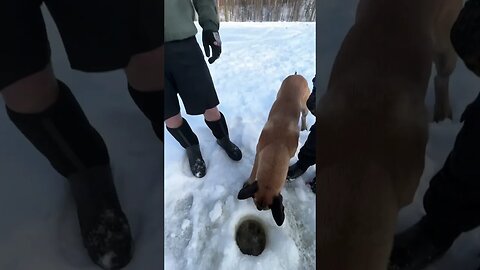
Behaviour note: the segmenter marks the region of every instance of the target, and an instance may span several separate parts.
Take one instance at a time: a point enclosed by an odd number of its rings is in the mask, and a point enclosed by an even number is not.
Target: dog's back
[[[275,145],[284,145],[289,149],[290,157],[293,157],[298,145],[299,130],[298,125],[298,121],[301,115],[306,109],[306,101],[310,93],[307,82],[303,76],[297,75],[291,75],[284,80],[277,94],[276,100],[274,102],[269,113],[269,116],[260,136],[257,146],[257,152],[262,150],[265,146],[270,144]]]
[[[361,0],[358,7],[356,22],[347,35],[335,60],[328,87],[317,108],[317,240],[319,269],[366,270],[385,270],[390,252],[398,209],[411,201],[423,170],[427,132],[427,113],[424,102],[432,65],[432,40],[430,35],[433,15],[431,11],[433,1],[405,1]]]

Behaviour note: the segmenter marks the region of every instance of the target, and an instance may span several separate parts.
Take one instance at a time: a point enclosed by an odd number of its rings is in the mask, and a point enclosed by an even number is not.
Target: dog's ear
[[[256,181],[252,182],[254,183],[244,185],[244,186],[239,192],[237,196],[237,197],[239,200],[243,200],[254,196],[254,195],[258,190],[258,182]]]
[[[283,201],[283,198],[281,194],[277,195],[279,196],[274,197],[271,208],[272,214],[273,217],[277,225],[280,226],[283,224],[285,217]]]

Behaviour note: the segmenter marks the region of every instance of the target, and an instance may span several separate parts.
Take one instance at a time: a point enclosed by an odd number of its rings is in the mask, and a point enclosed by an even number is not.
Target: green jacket
[[[197,30],[194,24],[195,16],[195,10],[197,11],[199,18],[199,25],[205,30],[219,31],[219,18],[216,4],[217,0],[165,0],[165,42],[185,39],[193,36],[197,34]]]

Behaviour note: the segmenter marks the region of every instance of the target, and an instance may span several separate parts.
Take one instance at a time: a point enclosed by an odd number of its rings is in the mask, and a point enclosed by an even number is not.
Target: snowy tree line
[[[315,21],[316,17],[316,13],[315,0],[218,0],[219,9],[219,13],[221,21],[259,21],[257,22],[266,21]]]

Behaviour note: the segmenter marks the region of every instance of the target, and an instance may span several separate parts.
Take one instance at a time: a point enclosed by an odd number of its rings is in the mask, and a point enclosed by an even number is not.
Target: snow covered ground
[[[417,221],[424,213],[422,199],[431,178],[443,165],[445,159],[452,147],[457,133],[461,127],[459,119],[466,105],[473,101],[480,89],[480,78],[476,77],[466,69],[463,63],[459,60],[457,68],[451,78],[450,89],[451,103],[453,111],[453,121],[448,120],[438,124],[430,123],[430,134],[426,156],[426,165],[422,179],[414,201],[411,205],[402,210],[399,217],[397,229],[401,231]],[[330,70],[339,47],[347,31],[353,23],[357,0],[336,1],[332,0],[317,1],[317,78],[319,85],[318,92],[327,87]],[[477,269],[480,265],[480,228],[459,237],[450,251],[439,261],[425,270]],[[427,95],[426,103],[432,116],[434,99],[432,82]]]
[[[155,136],[148,122],[129,97],[125,77],[121,71],[98,74],[87,74],[70,70],[60,39],[49,16],[46,17],[49,30],[53,55],[53,64],[58,77],[69,84],[91,122],[103,137],[109,149],[120,200],[130,221],[136,244],[135,258],[125,270],[141,270],[160,269],[162,262],[161,254],[163,247],[162,211],[163,199],[163,146]],[[17,270],[51,270],[55,269],[70,270],[76,269],[89,270],[100,269],[91,262],[82,246],[75,210],[66,182],[51,168],[47,160],[37,152],[8,119],[5,111],[1,108],[0,113],[0,259],[0,269]]]
[[[283,79],[296,71],[306,77],[311,88],[311,80],[315,73],[315,23],[222,23],[220,33],[223,44],[223,54],[210,68],[221,104],[220,109],[224,114],[230,129],[231,139],[243,150],[243,159],[239,162],[231,161],[219,146],[201,116],[185,116],[199,138],[202,152],[207,165],[207,175],[200,180],[190,174],[185,152],[168,133],[165,139],[165,268],[171,270],[189,269],[201,270],[220,269],[315,269],[315,196],[304,183],[313,180],[315,172],[311,167],[304,176],[286,186],[283,191],[286,219],[282,227],[276,225],[269,211],[258,211],[251,200],[240,201],[235,197],[252,170],[257,141],[277,92]],[[266,225],[268,237],[266,249],[259,257],[243,255],[235,244],[235,227],[244,217],[255,216]],[[309,134],[302,131],[299,148]],[[309,125],[314,123],[314,117],[310,115],[307,120]],[[201,41],[201,34],[196,37]]]

